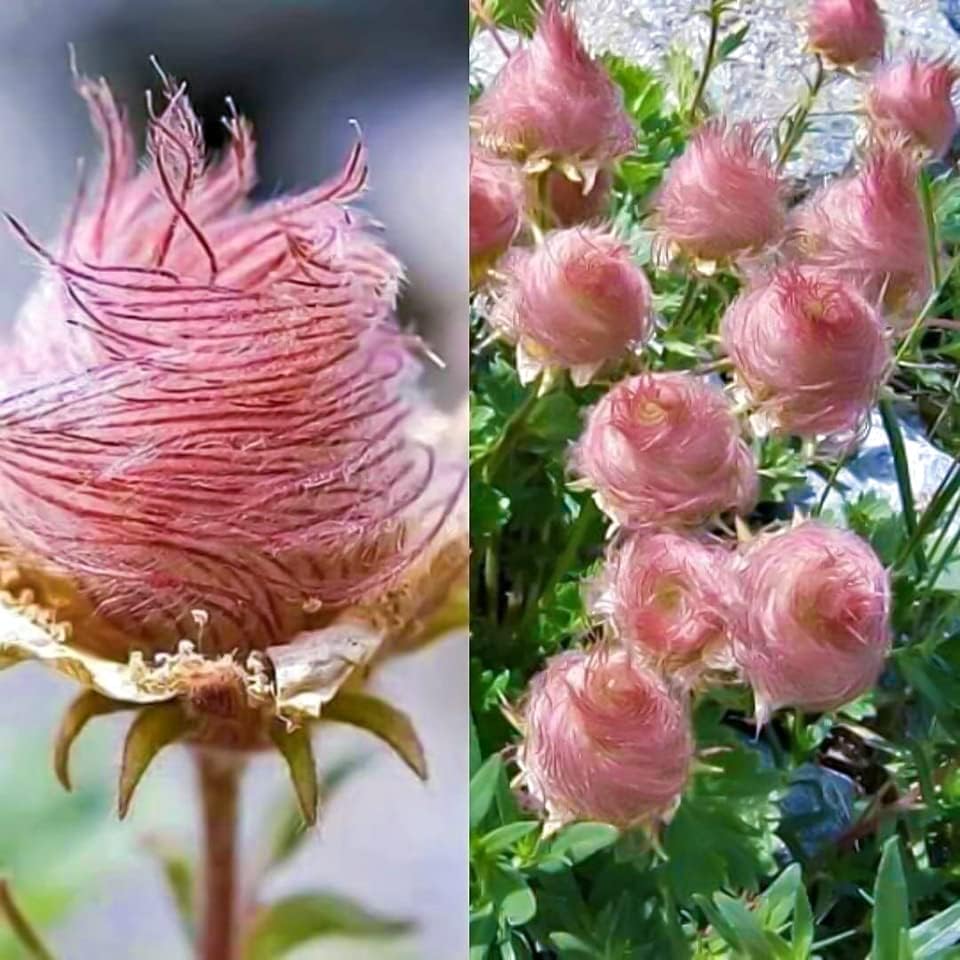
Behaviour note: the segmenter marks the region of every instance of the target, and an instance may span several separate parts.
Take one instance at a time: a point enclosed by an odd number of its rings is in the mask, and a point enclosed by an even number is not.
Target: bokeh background
[[[67,49],[72,42],[83,72],[106,75],[142,126],[144,88],[159,86],[148,59],[155,54],[168,72],[185,80],[214,145],[221,139],[219,120],[228,93],[257,128],[261,196],[310,185],[338,169],[352,140],[351,117],[360,121],[370,151],[372,188],[365,204],[385,226],[388,242],[407,265],[410,280],[401,305],[402,319],[423,334],[448,366],[427,371],[426,383],[439,404],[451,409],[466,391],[467,343],[462,313],[467,294],[466,3],[458,0],[2,0],[0,21],[0,208],[12,212],[42,239],[54,236],[75,188],[77,158],[98,155],[84,106],[72,90]],[[184,750],[170,749],[149,771],[125,825],[114,820],[114,786],[124,721],[106,718],[90,726],[75,748],[75,793],[66,796],[53,779],[50,736],[75,688],[30,665],[0,674],[0,872],[11,877],[19,898],[45,934],[58,960],[110,957],[119,960],[188,960],[189,951],[152,848],[192,851],[197,847],[193,771]],[[453,636],[427,650],[389,665],[377,681],[383,694],[411,714],[425,743],[432,777],[425,787],[379,744],[347,729],[325,728],[316,747],[322,768],[357,758],[353,771],[332,794],[318,830],[305,841],[268,889],[273,895],[309,889],[346,893],[382,915],[415,921],[414,933],[391,941],[328,940],[296,953],[296,958],[459,960],[466,956],[467,646],[465,637]],[[288,787],[278,760],[254,759],[247,777],[242,824],[247,851],[266,841]],[[7,328],[36,275],[37,266],[13,237],[0,233],[0,327]],[[0,960],[21,956],[0,926]]]

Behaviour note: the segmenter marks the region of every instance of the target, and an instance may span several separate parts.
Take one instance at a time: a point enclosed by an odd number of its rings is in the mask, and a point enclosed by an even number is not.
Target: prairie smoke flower
[[[536,31],[528,44],[514,52],[475,105],[471,119],[482,147],[536,166],[538,161],[579,166],[590,177],[592,173],[631,151],[635,140],[632,122],[624,109],[621,92],[602,65],[591,59],[579,38],[573,16],[563,13],[557,0],[546,0]]]
[[[885,39],[884,20],[875,0],[810,0],[808,19],[808,38],[810,48],[838,66],[852,66],[863,65],[882,57]]]
[[[404,590],[407,575],[445,545],[450,511],[460,480],[406,427],[416,362],[391,316],[401,270],[347,203],[362,191],[367,177],[363,146],[355,147],[341,175],[311,190],[253,208],[245,199],[255,180],[253,133],[248,123],[230,110],[230,143],[220,160],[208,166],[200,127],[183,87],[165,78],[164,107],[157,113],[149,99],[148,162],[139,170],[126,120],[105,82],[77,78],[107,155],[94,193],[81,196],[53,253],[13,225],[44,262],[46,276],[17,319],[0,378],[0,540],[3,544],[2,617],[21,616],[22,636],[4,629],[0,660],[37,656],[108,696],[140,704],[182,697],[188,704],[184,726],[200,741],[239,746],[260,745],[278,715],[292,725],[315,719],[355,668],[373,658],[384,637],[354,612]]]
[[[552,822],[563,823],[579,819],[600,820],[626,828],[668,816],[681,796],[689,774],[693,752],[693,741],[686,707],[657,674],[633,660],[626,651],[596,650],[592,652],[572,651],[555,656],[531,682],[523,708],[525,735],[518,756],[524,782],[533,797],[545,808]]]
[[[891,355],[883,321],[876,309],[844,282],[825,273],[788,267],[734,301],[722,319],[722,341],[738,375],[763,419],[775,430],[806,436],[854,432],[864,422],[890,364]]]
[[[678,253],[692,260],[713,263],[756,251],[776,239],[784,224],[785,213],[783,185],[774,163],[763,150],[757,130],[752,124],[742,122],[730,125],[722,120],[712,120],[701,126],[692,136],[683,154],[672,163],[654,201],[658,245],[670,255]]]
[[[926,61],[912,55],[901,62],[887,65],[874,72],[865,100],[866,109],[873,130],[881,136],[889,133],[906,135],[914,143],[929,150],[934,156],[939,157],[946,153],[957,130],[958,120],[951,96],[953,87],[960,75],[956,66],[945,60]]]
[[[582,227],[550,232],[533,251],[516,251],[503,266],[508,279],[504,292],[492,315],[492,323],[502,334],[517,343],[519,372],[524,381],[532,380],[544,368],[568,368],[575,383],[584,384],[606,363],[622,356],[631,346],[645,341],[651,330],[651,289],[642,268],[633,263],[628,247],[606,229]]]
[[[710,664],[719,664],[724,659],[730,640],[730,631],[737,609],[738,586],[729,552],[719,545],[667,531],[645,535],[632,535],[612,552],[602,576],[603,591],[596,604],[597,611],[608,615],[621,642],[641,657],[664,669],[673,677],[687,675],[692,679]]]
[[[615,385],[590,412],[586,428],[574,452],[573,465],[583,485],[595,490],[597,502],[608,515],[626,527],[643,527],[653,525],[677,527],[699,524],[726,510],[748,511],[754,504],[757,491],[756,463],[751,451],[741,438],[739,424],[722,390],[695,376],[681,373],[653,373],[629,378]]]
[[[477,283],[509,246],[520,228],[524,202],[524,186],[521,173],[511,162],[498,159],[477,150],[471,150],[469,184],[470,251],[471,283]]]
[[[761,538],[748,548],[743,559],[742,581],[744,604],[734,654],[756,694],[758,720],[764,723],[772,711],[785,706],[818,711],[838,708],[873,687],[892,642],[889,620],[890,595],[887,573],[869,545],[851,532],[809,521],[781,534]]]
[[[883,302],[888,319],[895,326],[912,321],[911,310],[929,295],[930,281],[926,250],[926,226],[916,187],[918,170],[917,161],[901,142],[875,143],[859,171],[824,186],[794,211],[790,224],[790,243],[799,261],[853,283],[871,303]]]

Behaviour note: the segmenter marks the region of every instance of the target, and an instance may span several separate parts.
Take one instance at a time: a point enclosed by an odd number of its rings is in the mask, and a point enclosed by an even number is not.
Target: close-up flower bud
[[[668,531],[649,534],[634,534],[612,550],[601,578],[601,593],[595,604],[597,612],[608,616],[620,641],[635,653],[673,676],[686,672],[692,677],[711,664],[723,660],[729,646],[732,625],[737,612],[738,587],[729,552],[718,544]]]
[[[906,135],[912,143],[924,148],[937,158],[946,153],[958,128],[958,120],[952,99],[953,87],[960,75],[958,68],[947,60],[926,60],[914,54],[900,61],[883,66],[874,72],[864,101],[873,132],[880,137],[889,134]]]
[[[474,286],[506,250],[518,232],[522,221],[524,198],[524,187],[522,173],[512,162],[496,158],[473,148],[470,158],[469,185],[469,244],[471,275],[471,282]]]
[[[808,40],[810,48],[834,65],[846,67],[864,66],[882,57],[885,39],[885,26],[883,17],[875,0],[810,0],[808,15]]]
[[[799,261],[853,283],[870,302],[883,304],[887,320],[896,327],[913,322],[913,309],[925,300],[930,290],[926,224],[917,189],[918,161],[902,141],[875,143],[859,169],[822,187],[793,212],[789,226],[790,246]]]
[[[563,823],[578,820],[598,820],[626,828],[667,818],[680,798],[690,773],[694,747],[686,705],[656,673],[641,665],[627,651],[598,648],[590,652],[570,651],[554,657],[532,680],[521,712],[525,735],[518,755],[523,781],[534,800],[545,808],[552,822]]]
[[[856,534],[810,520],[783,533],[762,537],[747,548],[743,560],[742,585],[744,601],[734,656],[755,693],[758,722],[765,722],[772,712],[787,705],[814,712],[836,709],[871,689],[878,677],[891,644],[890,591],[887,573],[871,547]]]
[[[562,10],[558,0],[547,0],[532,39],[514,52],[478,100],[472,112],[472,124],[482,147],[525,162],[539,158],[560,162],[567,161],[595,171],[631,151],[635,141],[632,121],[624,109],[622,94],[602,65],[590,57],[580,38],[573,17]]]
[[[768,156],[756,127],[744,122],[729,124],[722,120],[711,120],[699,128],[690,139],[683,154],[670,165],[663,183],[654,199],[656,242],[668,257],[677,254],[691,260],[713,263],[733,259],[759,250],[776,239],[783,228],[785,213],[784,187],[773,160]]]
[[[756,463],[752,452],[740,435],[740,426],[722,389],[688,373],[651,373],[628,378],[615,385],[590,412],[583,435],[574,451],[573,467],[584,485],[594,490],[600,507],[620,524],[631,528],[655,525],[678,527],[698,525],[725,511],[749,512],[757,495]]]
[[[652,329],[650,285],[642,269],[633,260],[628,246],[604,227],[577,227],[548,233],[532,251],[517,251],[504,265],[507,282],[493,319],[494,326],[516,343],[522,379],[531,380],[544,368],[568,369],[575,383],[586,383],[606,363],[619,359],[632,347],[645,341]]]
[[[739,379],[766,425],[773,430],[803,436],[855,433],[866,419],[893,359],[881,314],[847,283],[826,273],[787,267],[734,301],[723,317],[721,328],[722,342]]]

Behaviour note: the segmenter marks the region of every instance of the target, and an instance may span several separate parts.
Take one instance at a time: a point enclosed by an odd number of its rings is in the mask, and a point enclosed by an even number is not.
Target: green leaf
[[[614,844],[620,835],[618,829],[608,824],[586,822],[573,824],[565,828],[558,833],[550,846],[550,855],[562,858],[571,864],[580,863],[596,853]]]
[[[713,898],[717,909],[736,936],[736,943],[731,946],[739,945],[751,960],[784,960],[791,957],[792,952],[784,940],[771,931],[763,929],[756,915],[740,901],[724,894],[718,894]]]
[[[912,928],[910,935],[910,942],[913,950],[914,960],[932,960],[943,950],[960,942],[960,902],[957,902]]]
[[[744,24],[742,27],[729,33],[720,41],[717,51],[717,63],[721,62],[726,59],[733,53],[742,46],[744,42],[749,29],[749,24]]]
[[[793,913],[799,889],[802,889],[802,871],[799,864],[790,864],[761,895],[758,913],[766,927],[777,929],[786,924]]]
[[[909,930],[909,897],[899,847],[898,836],[893,836],[884,845],[874,889],[874,905],[872,919],[873,934],[871,960],[901,960],[901,931]]]
[[[502,761],[499,755],[493,755],[483,764],[471,780],[470,787],[470,823],[471,829],[476,828],[484,819],[491,809],[497,790],[498,782],[503,773]]]
[[[521,926],[529,922],[536,915],[537,905],[535,895],[520,871],[503,864],[497,864],[490,873],[488,892],[491,898],[498,906],[500,915],[512,926]]]
[[[497,828],[485,835],[479,840],[479,844],[486,853],[491,854],[497,853],[508,849],[527,836],[540,829],[540,821],[517,821]]]
[[[346,723],[368,731],[391,747],[410,769],[422,780],[426,780],[428,775],[426,760],[421,742],[408,716],[388,703],[372,695],[342,691],[322,709],[322,719]]]
[[[85,690],[74,699],[64,713],[55,738],[54,759],[54,768],[57,778],[66,791],[70,791],[72,787],[69,774],[69,762],[70,752],[74,742],[91,719],[123,710],[137,710],[139,705],[115,700],[105,697],[93,690]]]
[[[319,788],[313,750],[309,731],[305,726],[288,731],[282,720],[275,720],[270,727],[271,738],[286,762],[302,816],[306,824],[311,826],[316,823],[319,801]]]
[[[807,892],[802,882],[797,888],[795,905],[793,917],[792,936],[793,957],[797,960],[808,960],[811,952],[815,933],[815,924],[812,909]]]
[[[118,791],[118,811],[120,819],[125,818],[137,786],[154,758],[163,748],[180,739],[191,730],[192,724],[179,702],[169,702],[145,707],[137,714],[128,731],[124,743]]]
[[[377,938],[399,936],[412,928],[408,922],[385,917],[369,912],[352,901],[338,895],[313,892],[287,897],[265,907],[257,914],[243,949],[243,960],[278,960],[297,947],[324,936]]]

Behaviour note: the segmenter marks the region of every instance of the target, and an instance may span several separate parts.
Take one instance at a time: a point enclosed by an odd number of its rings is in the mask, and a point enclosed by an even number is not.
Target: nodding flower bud
[[[882,136],[890,133],[906,135],[913,143],[930,151],[934,156],[939,157],[946,153],[958,128],[958,119],[952,100],[952,89],[960,74],[960,70],[953,64],[945,60],[926,61],[916,56],[911,56],[902,61],[881,67],[873,74],[865,100],[868,117],[875,134]]]
[[[547,178],[545,193],[548,208],[545,212],[545,219],[554,226],[559,227],[573,226],[601,218],[609,208],[612,176],[608,170],[599,170],[592,186],[582,181],[572,179],[560,170],[552,169],[545,174]]]
[[[594,170],[632,151],[635,140],[632,121],[624,109],[622,95],[603,65],[592,60],[579,38],[573,16],[563,13],[557,0],[547,0],[536,30],[528,44],[514,52],[475,105],[471,120],[482,147],[519,160],[546,159],[583,165]]]
[[[686,705],[655,672],[640,665],[623,650],[596,649],[592,652],[572,651],[555,656],[531,682],[523,707],[524,738],[518,756],[523,779],[532,797],[546,809],[551,821],[598,820],[626,828],[664,818],[673,811],[685,787],[691,768],[694,746]]]
[[[493,312],[492,324],[518,345],[518,366],[523,380],[530,381],[544,368],[568,368],[576,384],[586,383],[605,364],[622,356],[631,346],[644,342],[651,330],[651,287],[642,269],[634,263],[628,247],[606,229],[583,227],[551,232],[531,252],[517,252],[503,267],[509,278],[503,296]]]
[[[598,613],[608,615],[621,642],[641,657],[675,677],[694,679],[709,665],[724,662],[729,647],[731,627],[736,616],[738,588],[730,553],[719,545],[668,531],[631,536],[611,553],[601,579],[602,592],[595,605]]]
[[[902,142],[875,143],[859,171],[825,185],[795,210],[790,222],[790,243],[800,261],[852,282],[870,302],[883,303],[888,320],[895,325],[913,321],[912,308],[927,297],[930,289],[925,221],[917,190],[918,162]]]
[[[654,373],[631,377],[615,385],[590,412],[585,430],[574,452],[573,466],[585,485],[596,491],[597,502],[608,515],[627,527],[697,525],[728,509],[746,512],[754,505],[758,488],[754,455],[740,437],[740,426],[722,390],[698,377],[682,373]]]
[[[354,149],[341,175],[300,195],[253,206],[246,199],[255,179],[253,130],[234,113],[227,119],[232,138],[220,162],[208,163],[199,122],[181,85],[166,79],[162,111],[150,110],[148,163],[138,165],[131,135],[106,83],[79,79],[107,152],[98,188],[81,200],[55,253],[44,250],[15,222],[14,227],[47,265],[47,276],[16,322],[2,375],[0,401],[0,534],[5,550],[71,579],[129,643],[144,651],[174,649],[179,639],[195,636],[202,611],[204,653],[258,649],[289,641],[321,606],[325,615],[391,585],[426,545],[415,518],[433,516],[424,529],[437,530],[451,507],[434,488],[435,453],[409,437],[410,381],[417,368],[410,342],[391,319],[401,268],[366,228],[362,214],[346,206],[365,186],[367,168],[361,143]],[[125,660],[131,650],[111,648],[103,654]]]
[[[471,281],[476,284],[506,250],[516,235],[520,227],[524,201],[524,186],[521,172],[510,162],[498,159],[472,149],[470,160],[469,183],[469,225]]]
[[[810,521],[783,533],[760,538],[745,553],[741,578],[744,600],[734,655],[755,693],[758,721],[764,723],[772,711],[787,706],[814,711],[834,710],[869,690],[876,682],[891,644],[889,583],[887,573],[870,546],[853,533]]]
[[[884,20],[875,0],[810,0],[808,19],[808,38],[810,48],[834,64],[840,66],[852,66],[865,65],[883,56],[885,37]]]
[[[807,436],[853,433],[864,423],[891,362],[890,346],[880,314],[860,295],[844,282],[824,273],[787,266],[757,288],[741,295],[728,309],[721,324],[722,341],[740,380],[767,425],[777,431]]]
[[[657,243],[667,255],[679,254],[691,260],[713,262],[727,260],[758,250],[777,238],[783,227],[785,217],[784,188],[774,163],[764,152],[757,129],[749,123],[726,124],[723,120],[712,120],[700,127],[690,140],[683,154],[672,163],[654,201]]]

